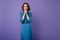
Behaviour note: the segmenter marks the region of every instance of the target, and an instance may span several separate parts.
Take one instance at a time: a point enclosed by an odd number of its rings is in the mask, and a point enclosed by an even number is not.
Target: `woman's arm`
[[[25,12],[23,16],[22,15],[22,20],[24,20],[25,16]]]
[[[27,20],[29,20],[30,19],[27,13],[26,14]]]
[[[28,14],[26,14],[28,24],[29,23],[33,22],[32,21],[32,13],[30,11],[28,16]]]
[[[22,12],[20,12],[20,22],[23,23],[24,21],[24,20],[25,14],[24,16]]]

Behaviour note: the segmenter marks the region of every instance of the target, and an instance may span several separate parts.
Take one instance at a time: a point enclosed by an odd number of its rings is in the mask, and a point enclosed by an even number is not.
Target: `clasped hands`
[[[24,20],[25,15],[29,21],[29,17],[26,10],[25,12],[24,10],[24,14],[22,18]]]

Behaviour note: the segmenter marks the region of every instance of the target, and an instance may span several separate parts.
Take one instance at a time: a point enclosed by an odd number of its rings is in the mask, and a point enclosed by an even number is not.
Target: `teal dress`
[[[28,12],[28,15],[30,19],[28,21],[26,15],[23,21],[22,19],[22,15],[23,17],[24,12],[20,12],[20,21],[22,25],[21,26],[21,40],[32,40],[32,28],[30,23],[32,22],[32,13],[30,12]]]

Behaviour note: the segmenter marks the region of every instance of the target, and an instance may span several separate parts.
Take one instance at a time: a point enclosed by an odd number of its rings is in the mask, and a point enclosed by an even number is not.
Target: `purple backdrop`
[[[20,28],[21,28],[19,20],[19,12],[21,11],[21,7],[24,2],[28,2],[29,3],[31,7],[31,11],[33,16],[32,26],[33,36],[33,40],[60,40],[60,0],[0,0],[0,40],[20,40]]]

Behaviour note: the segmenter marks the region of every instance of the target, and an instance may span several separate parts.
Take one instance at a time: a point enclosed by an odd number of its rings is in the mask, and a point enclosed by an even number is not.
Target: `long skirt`
[[[21,29],[21,40],[32,40],[32,28],[30,24],[22,24]]]

